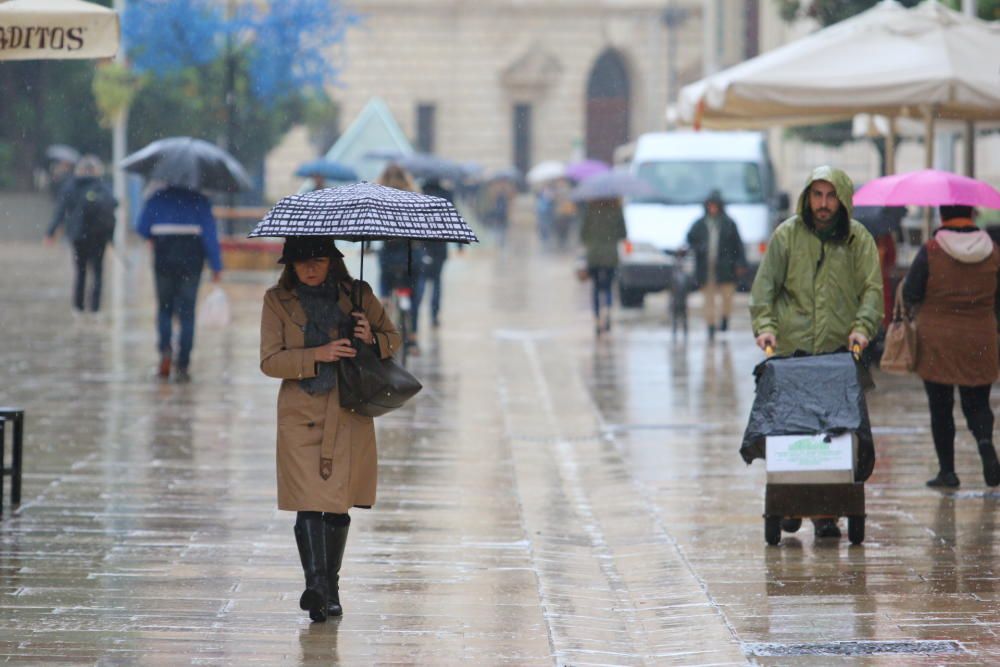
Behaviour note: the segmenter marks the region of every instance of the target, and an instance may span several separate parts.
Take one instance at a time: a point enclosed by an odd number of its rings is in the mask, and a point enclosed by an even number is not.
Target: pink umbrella
[[[601,161],[597,160],[589,159],[569,164],[566,168],[565,172],[568,177],[578,182],[583,181],[593,176],[610,171],[610,166]]]
[[[1000,193],[990,185],[975,179],[939,170],[926,169],[919,171],[883,177],[869,182],[855,193],[853,201],[855,206],[927,206],[960,205],[1000,209]]]

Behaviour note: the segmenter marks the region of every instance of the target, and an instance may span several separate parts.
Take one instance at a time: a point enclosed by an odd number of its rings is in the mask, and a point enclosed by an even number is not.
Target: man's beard
[[[825,226],[834,222],[835,220],[835,212],[830,209],[823,208],[813,212],[814,223]]]
[[[835,212],[830,209],[821,209],[815,212],[811,207],[807,207],[805,211],[805,217],[808,224],[814,228],[818,228],[827,229],[836,226],[841,223],[842,219],[846,219],[847,215],[844,207],[839,207]],[[831,214],[825,221],[818,218],[817,212],[827,211]]]

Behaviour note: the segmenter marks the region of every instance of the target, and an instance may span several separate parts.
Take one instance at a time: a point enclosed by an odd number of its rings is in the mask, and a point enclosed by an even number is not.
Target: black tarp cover
[[[858,365],[849,352],[821,355],[774,358],[764,361],[755,368],[756,395],[740,450],[741,456],[748,464],[758,458],[765,458],[765,436],[808,434],[851,431],[858,436],[858,456],[855,473],[857,481],[865,481],[872,472],[875,456],[868,413]]]

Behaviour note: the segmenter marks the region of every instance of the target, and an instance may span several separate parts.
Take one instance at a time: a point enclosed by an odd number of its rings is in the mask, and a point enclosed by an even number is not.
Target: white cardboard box
[[[766,466],[768,483],[787,484],[850,483],[854,482],[855,437],[848,432],[840,435],[812,434],[781,436],[770,436],[766,438]]]

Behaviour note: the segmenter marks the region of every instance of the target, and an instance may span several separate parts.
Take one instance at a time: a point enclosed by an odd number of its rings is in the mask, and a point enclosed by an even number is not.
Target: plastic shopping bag
[[[230,323],[231,319],[230,306],[228,298],[224,290],[218,286],[213,287],[204,300],[199,315],[199,323],[206,328],[224,328]]]

